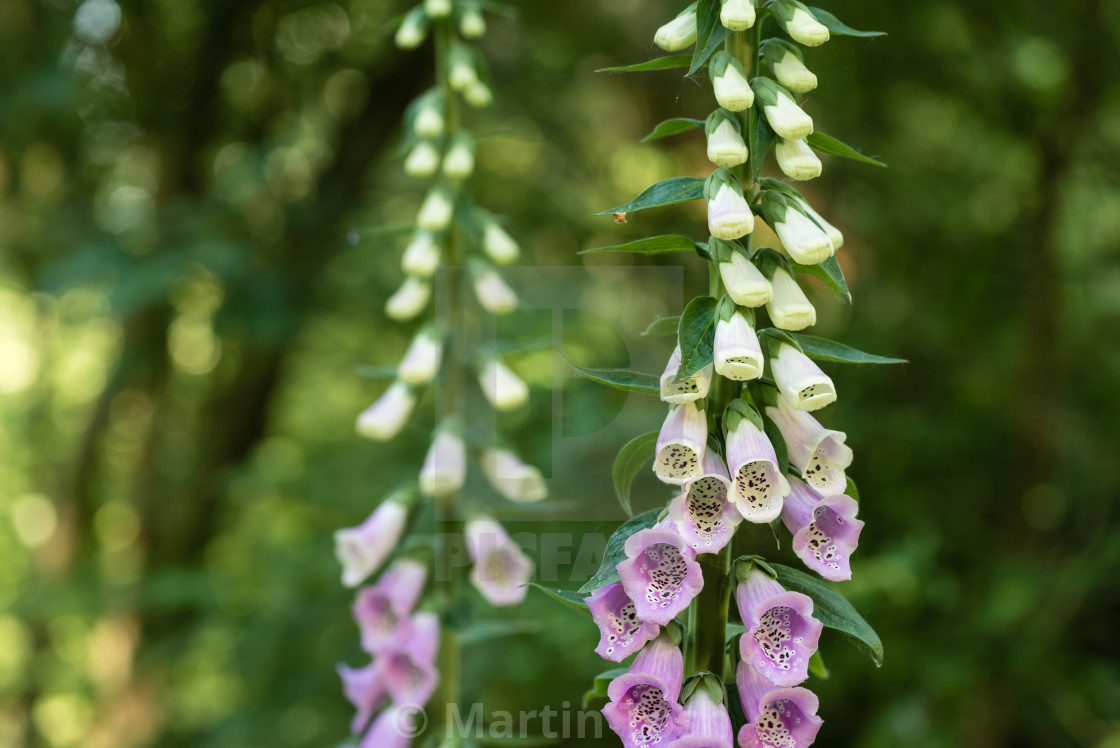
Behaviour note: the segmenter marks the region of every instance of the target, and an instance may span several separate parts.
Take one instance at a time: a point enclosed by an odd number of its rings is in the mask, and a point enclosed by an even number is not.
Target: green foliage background
[[[410,218],[422,195],[399,171],[399,113],[431,81],[429,48],[402,55],[390,46],[390,18],[404,6],[387,0],[122,0],[123,30],[106,49],[85,48],[72,34],[73,0],[0,0],[0,744],[16,746],[325,746],[342,740],[349,718],[332,665],[360,657],[331,546],[331,531],[358,522],[387,487],[409,478],[420,461],[430,417],[386,447],[355,438],[352,419],[384,385],[356,375],[357,363],[393,364],[408,336],[382,318],[382,301],[397,283],[399,239],[346,240],[350,231]],[[1120,86],[1115,81],[1120,5],[1092,0],[947,3],[834,0],[826,7],[853,25],[890,33],[876,41],[837,38],[806,56],[822,82],[807,107],[822,129],[888,161],[888,171],[830,158],[806,194],[848,237],[841,256],[856,302],[842,308],[818,287],[819,334],[912,362],[902,369],[832,369],[841,395],[827,422],[848,432],[867,525],[847,594],[883,636],[887,660],[879,671],[839,638],[821,642],[832,678],[809,684],[822,695],[820,746],[1120,746],[1120,587],[1120,428],[1120,255]],[[578,250],[664,232],[703,236],[703,213],[687,205],[636,215],[624,226],[591,215],[666,177],[708,170],[698,133],[643,146],[637,141],[667,116],[703,117],[711,106],[706,83],[667,72],[610,76],[593,70],[653,57],[652,32],[678,8],[661,0],[576,0],[562,3],[519,2],[517,22],[493,19],[483,48],[492,62],[496,107],[479,115],[478,202],[508,217],[530,263],[580,268]],[[550,462],[556,503],[518,525],[523,532],[609,532],[622,517],[612,497],[609,465],[618,446],[659,424],[660,406],[569,378],[560,362],[542,353],[519,356],[517,369],[535,384],[564,383],[561,401],[538,388],[531,410],[507,424],[528,453]],[[658,367],[668,340],[635,336],[655,316],[675,313],[705,282],[699,260],[588,255],[584,301],[602,311],[564,313],[564,351],[583,365]],[[495,710],[577,703],[600,669],[592,626],[536,593],[506,618],[536,621],[540,631],[471,648],[467,694]],[[653,480],[635,486],[637,512],[664,500]],[[514,320],[517,333],[542,322],[530,313]],[[642,274],[642,267],[683,265],[685,270]],[[564,567],[555,586],[579,586]]]

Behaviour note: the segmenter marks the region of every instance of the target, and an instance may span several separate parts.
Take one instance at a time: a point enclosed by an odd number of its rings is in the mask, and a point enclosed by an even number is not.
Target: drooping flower
[[[440,626],[438,617],[432,612],[421,612],[412,616],[409,623],[407,636],[393,647],[380,652],[377,661],[381,677],[395,704],[423,705],[429,700],[439,681],[439,673],[435,666],[435,660],[439,648]]]
[[[784,330],[797,331],[816,324],[816,313],[814,307],[798,284],[783,267],[776,267],[770,279],[773,295],[772,299],[766,305],[767,311],[775,327]]]
[[[696,401],[707,396],[710,385],[712,373],[712,366],[708,365],[694,375],[685,378],[679,382],[675,381],[682,361],[681,349],[679,343],[675,348],[660,379],[660,397],[662,401],[673,404],[682,404]]]
[[[430,278],[435,272],[439,265],[441,258],[441,250],[434,237],[431,233],[422,229],[418,229],[405,249],[401,257],[401,268],[408,275],[423,278]]]
[[[670,502],[668,517],[674,522],[677,531],[696,554],[717,552],[727,545],[742,517],[730,499],[731,482],[722,459],[714,449],[707,449],[703,461],[703,472],[701,476],[685,484],[683,493]]]
[[[382,711],[377,717],[369,731],[362,739],[359,748],[409,748],[412,744],[412,724],[410,720],[416,716],[410,713],[411,706],[403,706],[397,703]]]
[[[359,435],[377,441],[386,441],[398,434],[408,420],[416,401],[415,395],[408,385],[402,382],[395,382],[368,408],[357,417],[355,427]]]
[[[695,43],[697,32],[697,24],[695,10],[689,9],[659,28],[655,34],[654,43],[663,50],[672,52],[681,50]]]
[[[518,301],[516,293],[510,288],[496,271],[492,269],[488,269],[475,276],[473,285],[476,297],[480,305],[487,311],[495,315],[503,315],[516,309]]]
[[[749,83],[742,63],[721,49],[712,58],[709,64],[709,76],[712,81],[714,95],[719,105],[733,112],[745,111],[753,105],[755,94]]]
[[[683,681],[683,657],[679,648],[663,633],[644,648],[635,659],[628,672],[614,679],[608,687],[608,697],[612,700],[603,708],[603,713],[612,729],[618,734],[626,748],[665,748],[678,737],[688,722],[683,709],[677,701]]]
[[[756,14],[754,6],[750,0],[722,0],[720,19],[723,26],[733,31],[742,31],[750,28],[755,24]]]
[[[520,249],[516,241],[500,226],[492,220],[486,220],[482,243],[483,249],[489,258],[497,264],[505,265],[516,261],[520,253]]]
[[[844,238],[842,232],[836,227],[823,218],[805,199],[796,198],[798,202],[810,217],[822,228],[832,241],[835,250],[839,250],[844,245]]]
[[[852,462],[853,452],[845,443],[846,433],[826,429],[808,413],[794,409],[784,398],[779,396],[777,406],[767,406],[767,414],[779,428],[786,443],[790,463],[799,470],[807,483],[819,493],[826,496],[844,494],[847,484],[845,470]]]
[[[438,373],[442,358],[442,342],[436,331],[429,327],[421,331],[413,340],[397,368],[397,376],[405,383],[416,386],[430,383]]]
[[[445,424],[436,434],[425,458],[419,474],[419,485],[423,494],[432,497],[446,496],[460,489],[465,481],[466,469],[466,452],[464,443],[458,428],[453,425]]]
[[[783,687],[796,685],[807,679],[809,660],[816,650],[823,625],[812,616],[813,600],[803,593],[788,591],[757,566],[753,566],[745,580],[741,580],[736,589],[736,601],[742,621],[747,630],[740,639],[740,657],[773,683]]]
[[[741,311],[735,309],[727,320],[721,319],[717,321],[714,337],[714,363],[715,371],[726,378],[737,381],[745,381],[755,379],[762,375],[764,368],[764,362],[762,349],[754,330]]]
[[[778,346],[778,354],[771,359],[771,369],[780,394],[795,410],[814,411],[836,401],[836,392],[832,380],[806,355],[789,344],[783,343]]]
[[[481,466],[490,484],[496,491],[509,500],[518,503],[529,503],[541,501],[547,498],[548,490],[540,471],[535,467],[522,461],[517,455],[508,450],[493,448],[486,450],[482,455]]]
[[[835,254],[835,248],[830,236],[808,216],[786,201],[773,200],[771,205],[765,207],[767,217],[789,255],[797,262],[804,265],[819,264]]]
[[[824,167],[819,158],[804,140],[788,139],[779,138],[775,146],[775,157],[782,172],[794,180],[803,181],[809,180],[820,176]]]
[[[374,585],[361,588],[358,592],[352,608],[353,616],[359,626],[363,650],[372,654],[376,654],[398,643],[409,634],[409,618],[424,588],[427,575],[426,566],[418,561],[407,559],[400,559],[393,564]]]
[[[408,508],[402,497],[391,496],[383,501],[362,524],[351,528],[340,529],[334,533],[336,556],[343,567],[342,582],[346,587],[355,587],[379,568],[399,541],[407,522]]]
[[[509,536],[498,522],[481,516],[468,522],[465,530],[467,548],[473,562],[470,578],[472,583],[487,601],[496,606],[509,606],[519,604],[527,594],[527,584],[532,577],[534,566],[532,562]]]
[[[486,32],[486,22],[484,17],[477,6],[467,6],[460,19],[460,32],[463,37],[467,39],[477,39],[482,37]]]
[[[772,289],[769,281],[737,245],[732,245],[714,238],[709,244],[710,250],[714,250],[720,244],[724,245],[719,252],[719,272],[727,293],[737,305],[750,308],[761,307],[772,299]]]
[[[741,165],[747,161],[749,152],[741,133],[739,124],[730,114],[721,109],[714,112],[710,115],[706,126],[707,142],[707,156],[710,161],[718,166],[731,167]]]
[[[467,136],[460,135],[455,141],[444,157],[442,167],[444,175],[449,179],[457,182],[469,178],[474,168],[474,155],[473,144]]]
[[[424,0],[424,8],[427,15],[432,18],[444,18],[449,16],[452,11],[452,0]]]
[[[431,285],[418,277],[408,276],[395,293],[390,296],[386,303],[385,312],[389,318],[399,322],[409,321],[417,316],[426,306],[430,298],[431,292]]]
[[[419,47],[427,36],[427,17],[421,7],[416,7],[404,15],[395,35],[394,40],[397,47],[404,50],[410,50]]]
[[[819,46],[829,40],[830,36],[829,29],[817,20],[802,3],[791,0],[785,0],[774,4],[774,10],[789,36],[799,43],[811,47]]]
[[[435,187],[427,196],[422,204],[417,216],[416,222],[419,227],[428,231],[437,232],[446,229],[451,220],[454,206],[451,197],[445,189]]]
[[[615,662],[619,662],[638,651],[648,642],[656,637],[660,629],[659,624],[639,618],[634,603],[627,595],[621,582],[604,586],[594,591],[586,600],[593,620],[599,628],[601,633],[600,641],[595,650],[602,658]]]
[[[357,710],[351,724],[351,733],[360,735],[369,723],[374,713],[386,700],[388,692],[379,674],[377,664],[373,663],[361,668],[352,668],[340,663],[335,667],[343,683],[344,695]]]
[[[434,173],[439,164],[439,153],[434,144],[427,140],[422,140],[414,146],[405,159],[404,168],[405,173],[414,177],[427,177]]]
[[[505,411],[517,409],[527,402],[529,394],[529,386],[510,369],[497,358],[492,358],[486,361],[479,374],[479,385],[487,399],[496,410]]]
[[[704,411],[699,409],[695,402],[672,407],[661,428],[656,445],[654,472],[662,482],[679,485],[692,478],[700,476],[707,438],[707,419]]]
[[[628,538],[624,545],[626,559],[616,565],[624,589],[634,603],[639,618],[665,625],[686,608],[703,586],[702,572],[690,547],[676,530],[670,519],[661,524],[636,532]]]
[[[443,133],[445,123],[440,108],[439,98],[434,96],[427,96],[418,110],[413,123],[413,128],[417,135],[428,138],[436,138]]]
[[[687,726],[680,737],[670,744],[667,748],[734,748],[735,738],[729,714],[723,702],[723,686],[720,682],[718,688],[719,694],[718,699],[705,683],[697,686],[683,708],[687,718]],[[709,675],[705,680],[716,680]]]
[[[775,449],[761,429],[761,419],[757,412],[740,399],[730,405],[725,417],[727,465],[735,487],[729,497],[744,518],[753,523],[768,523],[780,515],[784,497],[789,491],[788,482],[779,469]]]
[[[754,226],[754,218],[750,208],[738,187],[728,183],[721,183],[713,196],[708,202],[708,227],[711,235],[724,240],[734,240],[751,233]]]
[[[823,497],[799,479],[790,476],[791,491],[785,502],[781,519],[793,535],[793,550],[806,565],[827,580],[836,582],[851,580],[850,556],[856,548],[864,523],[856,518],[859,503],[847,495]]]
[[[817,76],[809,70],[797,52],[791,46],[781,45],[777,54],[777,59],[773,66],[775,77],[782,86],[795,93],[807,93],[815,89],[818,83]],[[773,42],[768,42],[767,57],[771,57],[769,45]]]
[[[456,91],[465,92],[480,80],[473,60],[466,53],[456,54],[457,48],[453,48],[451,67],[448,79],[450,87]]]
[[[790,93],[770,78],[759,76],[750,81],[760,104],[764,115],[771,128],[781,138],[789,140],[800,140],[813,133],[813,121],[795,101]]]
[[[464,98],[469,105],[476,108],[483,108],[489,106],[493,100],[491,89],[484,83],[480,81],[476,81],[463,92]]]
[[[748,721],[740,730],[737,741],[740,748],[808,748],[813,742],[823,722],[816,714],[819,702],[815,694],[803,687],[777,687],[745,661],[740,661],[736,678],[738,693],[743,711]]]

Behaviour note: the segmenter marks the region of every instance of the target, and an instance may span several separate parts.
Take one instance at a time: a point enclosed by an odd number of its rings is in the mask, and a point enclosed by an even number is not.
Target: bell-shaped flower
[[[704,683],[699,684],[684,705],[687,722],[687,726],[680,737],[670,744],[667,748],[735,748],[735,738],[729,714],[724,704],[724,691],[722,681],[718,685],[718,696]],[[705,680],[715,681],[714,677],[706,675]]]
[[[787,1],[775,4],[774,9],[780,21],[788,35],[800,44],[811,47],[819,46],[828,41],[830,37],[829,29],[820,22],[799,2],[791,2]]]
[[[846,469],[853,461],[853,452],[845,443],[846,433],[826,429],[808,413],[794,409],[783,397],[779,397],[777,405],[767,407],[767,415],[778,426],[786,443],[790,463],[800,471],[805,481],[819,493],[826,496],[844,494],[847,486]]]
[[[433,328],[426,328],[417,335],[413,340],[397,368],[397,375],[400,380],[408,384],[416,386],[427,384],[434,380],[439,371],[441,363],[443,346],[439,336]]]
[[[760,76],[752,80],[752,85],[765,117],[771,128],[780,138],[798,140],[806,137],[813,132],[813,121],[794,100],[788,91],[771,79]]]
[[[363,738],[358,748],[410,748],[412,744],[411,720],[416,718],[412,711],[412,702],[406,702],[404,706],[399,703],[393,704],[379,714],[368,732]]]
[[[441,258],[441,250],[434,237],[430,232],[420,229],[415,232],[406,248],[402,254],[401,262],[402,270],[408,275],[423,278],[430,278],[439,266]]]
[[[770,282],[735,244],[729,252],[719,254],[719,268],[720,276],[728,295],[737,305],[750,308],[760,307],[770,301],[772,294]],[[710,248],[715,242],[723,240],[710,241]]]
[[[478,39],[485,35],[487,26],[484,16],[477,6],[468,6],[463,12],[460,19],[459,26],[460,34],[467,39]]]
[[[481,466],[491,486],[506,499],[516,503],[532,503],[544,500],[548,494],[547,486],[539,470],[535,467],[524,462],[515,453],[503,449],[491,448],[484,452],[481,459]]]
[[[835,250],[839,250],[844,244],[844,238],[842,232],[836,227],[827,221],[803,199],[798,199],[798,202],[804,210],[828,236],[831,240]]]
[[[741,63],[725,51],[721,50],[716,52],[709,64],[709,76],[712,80],[713,94],[720,106],[734,112],[745,111],[754,104],[755,94],[748,80],[745,69]]]
[[[820,176],[824,167],[819,158],[804,140],[796,140],[778,139],[775,148],[775,157],[782,172],[794,180],[803,181],[809,180]]]
[[[519,258],[520,248],[516,241],[500,226],[494,220],[486,220],[483,234],[482,247],[487,256],[494,262],[500,265],[506,265],[514,262]]]
[[[695,43],[697,34],[697,25],[695,9],[690,8],[669,22],[660,27],[655,34],[654,43],[663,50],[671,52],[681,50]]]
[[[498,411],[507,411],[517,409],[527,402],[529,395],[529,386],[510,369],[498,359],[492,358],[485,362],[479,374],[479,385],[490,404]]]
[[[832,381],[810,358],[793,346],[782,342],[778,347],[778,353],[771,358],[771,369],[778,389],[782,397],[796,410],[814,411],[836,401],[836,392]]]
[[[448,17],[452,11],[452,0],[424,0],[424,9],[426,14],[431,18],[435,19]]]
[[[336,556],[343,568],[342,583],[347,587],[355,587],[372,574],[381,566],[400,540],[408,518],[408,505],[401,497],[388,497],[378,506],[363,523],[355,527],[337,530],[334,534]]]
[[[635,659],[628,672],[615,678],[608,687],[608,695],[611,700],[602,711],[608,723],[621,739],[625,748],[666,748],[687,726],[687,718],[678,701],[683,680],[683,657],[679,649],[667,635],[662,634],[644,648]]]
[[[382,680],[376,662],[361,668],[351,668],[343,664],[337,664],[336,669],[343,683],[344,695],[357,710],[351,724],[351,732],[356,735],[362,733],[371,720],[374,713],[387,699],[388,692]]]
[[[789,484],[779,468],[774,448],[762,430],[761,416],[754,409],[741,400],[736,400],[729,406],[724,419],[727,464],[733,483],[733,490],[729,497],[744,518],[753,523],[769,523],[780,515],[784,497],[789,491]]]
[[[405,159],[404,168],[406,174],[415,177],[424,177],[431,176],[439,165],[440,158],[439,153],[435,146],[428,140],[422,140],[414,146]]]
[[[517,295],[505,282],[497,272],[492,269],[487,269],[476,274],[474,280],[473,285],[476,297],[480,305],[487,311],[495,315],[503,315],[516,309],[518,301]]]
[[[432,442],[421,468],[419,476],[420,491],[426,496],[435,497],[447,496],[461,488],[465,480],[466,470],[466,449],[458,428],[453,424],[444,424],[440,428]]]
[[[484,108],[490,105],[494,99],[490,88],[484,82],[477,81],[461,93],[466,101],[470,106],[477,108]]]
[[[723,460],[714,449],[708,449],[705,454],[701,476],[685,484],[683,493],[670,502],[668,518],[673,522],[679,534],[696,554],[716,553],[729,543],[742,517],[730,498],[732,484]]]
[[[815,89],[818,83],[817,76],[808,69],[799,55],[792,47],[782,46],[777,53],[777,59],[773,65],[775,77],[780,84],[790,91],[796,93],[807,93]],[[769,47],[766,56],[770,57]]]
[[[836,582],[851,580],[850,556],[855,551],[864,523],[856,518],[858,503],[847,495],[823,497],[796,477],[790,477],[791,492],[786,498],[782,516],[783,522],[793,535],[793,550],[806,565],[827,580]]]
[[[429,193],[422,204],[417,216],[416,222],[419,227],[428,231],[437,232],[446,229],[452,218],[454,206],[450,195],[445,189],[436,188]]]
[[[408,636],[410,625],[409,617],[423,591],[427,576],[426,565],[415,560],[405,558],[397,561],[380,577],[376,584],[361,588],[358,592],[352,608],[353,617],[360,627],[362,648],[367,652],[376,654],[394,646]]]
[[[417,111],[413,124],[413,130],[419,136],[427,138],[436,138],[442,134],[445,126],[444,118],[440,110],[440,101],[438,97],[429,96],[424,98],[423,102]]]
[[[721,183],[715,191],[713,196],[707,203],[709,231],[711,235],[724,240],[734,240],[751,233],[754,226],[754,217],[750,207],[738,187],[729,183]]]
[[[474,166],[474,150],[472,141],[467,136],[459,135],[444,157],[442,168],[444,175],[449,179],[456,182],[469,178],[473,172]]]
[[[624,545],[625,559],[616,565],[624,589],[635,605],[638,617],[664,626],[687,607],[703,586],[702,572],[693,552],[686,542],[676,530],[671,520],[667,520],[657,526],[638,531],[629,537]]]
[[[473,562],[470,578],[473,585],[490,604],[497,606],[510,606],[518,604],[525,598],[534,569],[533,563],[509,536],[499,523],[491,519],[483,517],[469,520],[465,531],[467,548]]]
[[[807,748],[813,743],[823,722],[816,714],[819,702],[815,694],[803,687],[777,687],[745,661],[740,661],[737,672],[737,690],[747,723],[741,727],[738,736],[738,745],[742,748]]]
[[[393,647],[379,653],[378,664],[381,677],[394,703],[398,705],[407,704],[415,705],[427,703],[439,682],[439,673],[435,666],[435,660],[439,650],[440,626],[436,613],[422,612],[412,616],[409,623],[407,636]]]
[[[802,212],[789,199],[768,191],[763,201],[763,208],[767,221],[773,228],[790,256],[797,262],[804,265],[817,264],[833,256],[835,250],[831,237],[806,214]]]
[[[360,436],[377,441],[387,441],[399,433],[408,419],[415,405],[416,397],[412,390],[404,382],[395,382],[368,408],[357,416],[355,427]]]
[[[766,573],[756,566],[752,566],[747,578],[739,582],[735,592],[738,609],[746,631],[740,639],[740,657],[774,684],[783,687],[797,685],[807,679],[809,658],[816,652],[823,625],[812,616],[813,602],[807,595],[786,590]]]
[[[675,381],[682,359],[679,343],[675,348],[660,379],[660,399],[664,402],[675,404],[682,404],[696,401],[707,396],[711,381],[712,369],[711,365],[705,367],[699,372],[683,379],[679,382]]]
[[[740,31],[748,29],[754,25],[756,18],[755,8],[751,0],[722,0],[720,19],[723,26],[733,31]]]
[[[729,167],[734,167],[745,163],[748,158],[748,148],[741,134],[740,125],[730,113],[726,113],[722,110],[717,110],[709,116],[706,127],[707,143],[707,156],[710,161],[718,166]]]
[[[422,8],[418,6],[405,14],[395,34],[394,41],[397,47],[403,50],[411,50],[420,46],[426,37],[428,24],[427,17]]]
[[[603,659],[619,662],[638,651],[648,642],[656,638],[660,630],[659,624],[639,618],[634,604],[620,582],[604,586],[594,591],[586,600],[594,622],[600,628],[601,639],[595,650]]]
[[[714,366],[717,373],[726,378],[737,381],[746,381],[756,379],[762,375],[764,368],[764,360],[761,346],[753,327],[741,311],[736,309],[732,311],[728,319],[718,319],[714,336]]]
[[[431,287],[429,283],[417,277],[409,276],[393,295],[386,301],[385,312],[389,318],[399,322],[409,321],[421,313],[427,305],[431,295]]]
[[[770,279],[773,295],[771,301],[766,304],[767,311],[775,327],[784,330],[798,331],[816,324],[816,314],[815,309],[801,288],[784,268],[776,267]]]
[[[707,442],[707,420],[705,411],[698,409],[695,402],[672,407],[663,423],[656,444],[654,471],[661,482],[678,485],[700,475]]]

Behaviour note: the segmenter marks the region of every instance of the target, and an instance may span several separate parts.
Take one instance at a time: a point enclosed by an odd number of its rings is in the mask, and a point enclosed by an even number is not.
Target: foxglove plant
[[[747,537],[737,531],[750,524],[789,528],[795,553],[810,570],[831,581],[847,580],[861,529],[854,485],[845,473],[853,461],[843,433],[823,427],[812,414],[837,400],[837,387],[816,362],[899,363],[800,332],[816,324],[817,312],[797,279],[808,274],[822,279],[840,298],[851,298],[836,255],[844,237],[788,180],[761,176],[766,154],[773,150],[780,173],[797,182],[820,176],[822,165],[816,151],[877,163],[820,131],[803,98],[819,84],[800,47],[818,46],[835,35],[877,36],[848,27],[830,13],[792,0],[697,0],[656,31],[655,45],[674,53],[695,44],[692,55],[664,58],[639,70],[688,65],[690,74],[706,69],[712,85],[713,111],[705,118],[672,120],[647,139],[702,126],[712,170],[706,176],[676,177],[603,214],[625,214],[696,197],[706,200],[708,237],[696,242],[677,236],[634,241],[602,250],[663,251],[669,238],[684,252],[692,249],[709,263],[709,293],[690,300],[678,321],[676,342],[661,377],[614,370],[580,370],[607,384],[657,395],[668,407],[660,433],[636,438],[621,451],[612,476],[629,513],[629,487],[644,456],[652,459],[655,476],[677,492],[667,505],[633,517],[612,536],[602,568],[581,591],[602,636],[596,652],[615,663],[637,651],[633,666],[607,687],[606,719],[627,746],[687,748],[691,746],[757,748],[802,748],[812,743],[820,726],[816,697],[801,684],[820,667],[817,648],[823,622],[856,638],[878,662],[882,649],[875,634],[840,595],[807,573],[732,549]],[[746,719],[732,729],[725,704],[736,698]],[[728,646],[728,617],[742,621],[736,646]],[[755,240],[762,222],[779,243],[769,248]],[[674,657],[683,660],[683,688],[678,672]],[[674,636],[682,636],[683,658],[675,646]]]
[[[430,388],[441,411],[416,481],[385,499],[361,525],[336,532],[337,554],[343,566],[343,584],[358,588],[352,610],[369,663],[357,668],[338,666],[344,692],[357,711],[350,729],[361,748],[407,748],[416,734],[407,728],[411,713],[439,693],[431,729],[432,742],[450,736],[446,706],[458,702],[460,648],[456,631],[442,622],[469,616],[463,575],[452,573],[452,548],[446,529],[479,512],[461,508],[460,493],[474,464],[499,496],[515,503],[542,501],[548,493],[543,475],[514,452],[473,431],[465,412],[468,398],[497,412],[523,408],[530,389],[491,345],[470,342],[466,332],[481,326],[467,317],[506,314],[518,307],[518,297],[496,268],[518,261],[519,245],[493,214],[474,204],[467,184],[477,165],[475,139],[464,129],[465,108],[488,106],[493,96],[485,80],[483,59],[469,43],[487,31],[482,4],[469,0],[425,0],[403,15],[394,38],[400,49],[415,49],[432,36],[437,84],[411,104],[405,114],[404,172],[428,183],[399,261],[404,278],[385,304],[386,318],[411,325],[410,343],[383,395],[356,419],[357,434],[378,441],[392,440],[412,423],[411,414]],[[534,565],[496,520],[478,515],[466,523],[466,545],[471,561],[470,580],[482,598],[496,606],[515,605],[524,597]],[[429,573],[431,541],[407,535],[417,508],[426,502],[434,506],[436,572]],[[358,587],[388,563],[373,583]],[[437,290],[440,304],[430,309]]]

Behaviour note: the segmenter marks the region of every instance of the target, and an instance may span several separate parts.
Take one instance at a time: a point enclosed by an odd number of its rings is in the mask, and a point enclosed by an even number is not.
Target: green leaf
[[[680,316],[672,316],[660,318],[651,323],[641,334],[643,336],[656,336],[675,335],[678,331]]]
[[[790,264],[796,272],[807,274],[823,280],[839,299],[851,304],[852,297],[841,269],[835,257],[831,257],[817,265],[801,265],[791,260]]]
[[[611,536],[608,540],[600,567],[594,576],[577,591],[581,593],[589,593],[605,586],[619,581],[620,577],[616,565],[626,559],[624,548],[626,540],[633,534],[641,530],[651,528],[657,523],[660,509],[652,509],[633,517],[621,525]]]
[[[834,15],[826,10],[814,7],[808,7],[809,11],[815,16],[817,20],[828,28],[830,32],[834,34],[867,38],[885,36],[886,32],[868,31],[863,31],[857,30],[845,24]]]
[[[612,469],[612,476],[617,497],[620,504],[628,516],[633,516],[631,505],[630,494],[632,482],[646,464],[654,457],[655,447],[659,432],[653,431],[636,437],[621,448],[615,459]]]
[[[689,131],[695,129],[704,127],[705,123],[703,120],[688,118],[672,118],[663,121],[656,126],[653,131],[643,138],[641,142],[644,143]]]
[[[829,672],[818,649],[811,657],[808,664],[809,673],[823,680],[829,679]]]
[[[646,189],[635,198],[629,202],[614,208],[595,214],[599,215],[607,215],[620,212],[630,212],[688,201],[703,197],[703,190],[704,180],[696,177],[673,177],[657,183]]]
[[[840,363],[865,364],[899,364],[908,362],[904,359],[869,354],[839,342],[807,334],[789,333],[801,347],[804,353],[813,359]]]
[[[860,496],[858,488],[855,482],[850,476],[846,476],[846,485],[845,494],[852,498],[858,502],[860,501]]]
[[[776,136],[765,117],[761,113],[762,106],[753,106],[749,111],[749,150],[751,154],[751,166],[750,182],[752,183],[757,180],[767,153],[774,141]]]
[[[742,624],[732,622],[726,623],[725,634],[725,641],[730,642],[735,637],[746,633],[746,627]]]
[[[540,336],[540,337],[517,341],[498,341],[494,348],[495,352],[501,354],[527,352],[545,350],[551,347],[553,342],[553,337],[549,335]]]
[[[697,27],[697,38],[688,75],[692,75],[705,65],[714,53],[722,47],[730,32],[720,21],[720,12],[722,4],[720,0],[699,0],[696,11]]]
[[[806,143],[812,148],[822,153],[844,157],[885,168],[887,165],[883,162],[863,154],[839,140],[822,132],[812,132],[806,139]]]
[[[397,375],[397,371],[396,367],[375,365],[360,365],[355,368],[359,376],[378,379],[395,379]]]
[[[583,596],[571,591],[548,587],[530,581],[528,586],[538,589],[549,597],[567,607],[587,617],[591,616],[588,606]]]
[[[586,249],[579,252],[579,254],[586,254],[610,251],[623,252],[632,252],[646,254],[662,254],[682,252],[693,252],[696,248],[696,243],[687,237],[679,235],[662,235],[637,240],[623,244]]]
[[[616,678],[628,672],[628,668],[624,667],[609,669],[601,673],[594,678],[592,686],[583,696],[582,704],[586,708],[593,700],[598,699],[606,700],[608,697],[608,688],[610,683]]]
[[[533,621],[489,621],[475,624],[462,631],[458,636],[459,642],[463,644],[475,644],[496,639],[503,639],[511,636],[535,634],[542,630],[541,623]]]
[[[848,636],[871,657],[877,666],[881,666],[883,661],[883,648],[879,636],[855,609],[847,599],[823,582],[797,569],[778,564],[771,564],[776,573],[778,582],[786,588],[808,595],[814,602],[814,616],[823,624]]]
[[[589,379],[618,389],[656,396],[660,397],[660,377],[627,369],[592,369],[579,366],[562,356],[565,361],[580,374]]]
[[[695,297],[687,306],[681,316],[678,331],[678,337],[682,354],[680,367],[675,381],[681,381],[696,374],[713,361],[714,334],[716,323],[716,314],[717,300],[712,296]]]
[[[631,65],[605,68],[596,70],[596,72],[636,72],[653,71],[687,67],[691,64],[693,54],[682,54],[657,58],[641,63]]]

